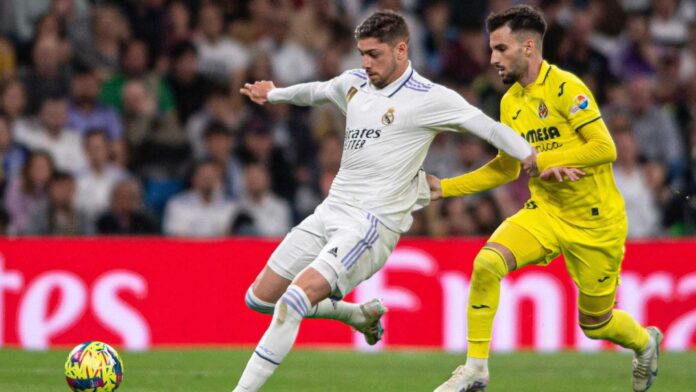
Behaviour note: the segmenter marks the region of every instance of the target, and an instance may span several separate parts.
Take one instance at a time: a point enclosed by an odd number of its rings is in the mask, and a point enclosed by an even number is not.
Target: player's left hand
[[[539,174],[540,179],[545,180],[555,180],[560,183],[564,181],[563,177],[566,176],[571,182],[576,181],[583,177],[586,173],[579,169],[575,168],[554,167],[545,170]]]

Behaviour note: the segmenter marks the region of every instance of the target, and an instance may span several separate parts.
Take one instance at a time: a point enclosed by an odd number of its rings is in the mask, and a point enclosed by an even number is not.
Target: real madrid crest
[[[395,109],[392,107],[387,110],[384,115],[383,115],[381,120],[383,125],[389,125],[394,121],[395,117]]]
[[[540,102],[538,108],[538,115],[540,119],[544,119],[548,116],[549,110],[548,112],[548,108],[545,104],[543,100],[540,100]]]

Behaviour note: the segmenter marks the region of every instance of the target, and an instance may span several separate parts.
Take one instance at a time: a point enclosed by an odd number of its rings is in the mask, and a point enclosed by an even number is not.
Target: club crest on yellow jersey
[[[395,108],[392,107],[387,110],[384,115],[383,115],[381,120],[383,125],[389,125],[394,122],[395,116]]]
[[[545,104],[543,100],[540,100],[540,102],[538,108],[538,116],[540,119],[544,119],[548,117],[549,112],[548,108]]]

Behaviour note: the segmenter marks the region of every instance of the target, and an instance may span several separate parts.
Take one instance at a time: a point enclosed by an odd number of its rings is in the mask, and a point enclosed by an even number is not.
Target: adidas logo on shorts
[[[327,252],[330,254],[334,256],[335,257],[337,257],[337,253],[338,251],[337,247],[335,247],[331,249]]]

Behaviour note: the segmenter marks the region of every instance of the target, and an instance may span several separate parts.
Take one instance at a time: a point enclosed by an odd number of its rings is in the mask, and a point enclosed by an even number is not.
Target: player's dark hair
[[[354,35],[357,40],[369,38],[375,38],[381,42],[394,45],[401,41],[409,43],[409,32],[408,27],[403,17],[394,11],[388,10],[383,10],[375,12],[362,22],[356,29]]]
[[[486,24],[488,32],[491,33],[506,25],[509,26],[512,32],[527,31],[537,33],[543,38],[546,31],[547,25],[544,19],[542,12],[531,6],[527,5],[515,5],[499,13],[492,13],[487,17]]]

